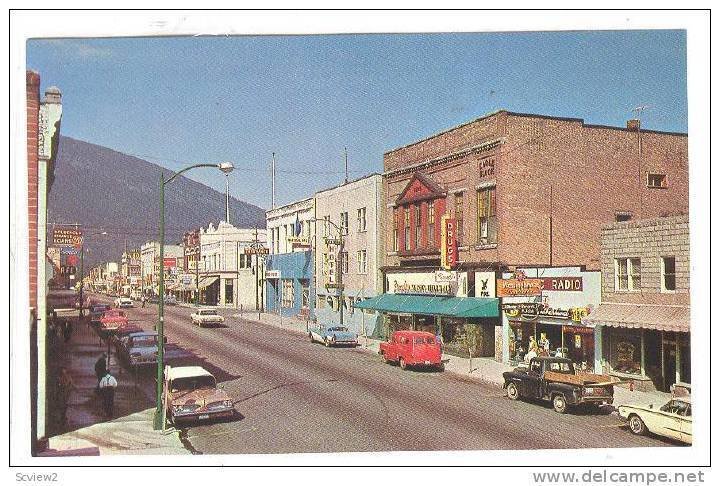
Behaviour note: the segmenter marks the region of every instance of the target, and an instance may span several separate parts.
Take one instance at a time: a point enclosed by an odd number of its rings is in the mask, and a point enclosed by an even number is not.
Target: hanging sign
[[[456,219],[450,217],[446,214],[441,217],[441,269],[450,270],[455,267],[458,261],[457,236]]]
[[[52,236],[52,246],[66,247],[70,246],[79,247],[82,245],[82,232],[79,228],[58,227],[56,226],[53,231]]]

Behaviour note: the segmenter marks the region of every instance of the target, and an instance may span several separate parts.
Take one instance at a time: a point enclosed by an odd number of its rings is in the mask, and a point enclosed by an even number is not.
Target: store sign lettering
[[[65,247],[69,246],[80,247],[82,244],[82,230],[75,228],[54,227],[52,237],[52,246]]]
[[[543,277],[543,290],[548,291],[583,291],[583,277]]]
[[[452,289],[450,285],[441,283],[435,284],[416,284],[412,283],[395,281],[393,289],[394,293],[399,294],[412,294],[435,295],[452,295]]]
[[[478,176],[481,178],[488,177],[494,175],[494,159],[484,159],[479,162],[478,171]]]
[[[513,279],[498,279],[496,282],[497,297],[531,296],[538,296],[542,294],[544,283],[543,279],[524,278],[520,279],[515,278]]]
[[[441,226],[442,230],[441,239],[441,267],[446,270],[450,270],[456,266],[458,259],[458,255],[456,225],[456,220],[444,214],[441,220]]]

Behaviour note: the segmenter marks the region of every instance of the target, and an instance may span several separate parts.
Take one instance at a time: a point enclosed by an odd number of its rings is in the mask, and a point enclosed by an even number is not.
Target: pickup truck
[[[403,370],[410,366],[429,366],[437,368],[439,370],[444,370],[444,365],[442,359],[441,347],[433,334],[427,332],[407,330],[401,330],[393,333],[389,341],[380,343],[379,353],[383,358],[386,363],[398,363]]]
[[[504,385],[508,397],[512,400],[523,398],[539,399],[552,402],[554,410],[559,413],[564,413],[571,407],[586,404],[600,405],[612,403],[614,390],[613,386],[616,382],[610,376],[581,373],[576,373],[572,361],[566,358],[548,357],[535,357],[530,360],[528,367],[519,367],[511,371],[503,373]]]

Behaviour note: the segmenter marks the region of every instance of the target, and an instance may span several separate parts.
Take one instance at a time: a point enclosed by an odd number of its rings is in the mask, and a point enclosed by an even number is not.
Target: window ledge
[[[493,249],[497,248],[497,243],[494,243],[490,244],[479,244],[475,245],[475,248],[476,250]]]

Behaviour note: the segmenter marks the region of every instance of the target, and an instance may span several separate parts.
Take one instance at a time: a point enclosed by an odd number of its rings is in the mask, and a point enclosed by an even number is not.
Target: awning
[[[498,298],[456,297],[432,296],[394,294],[383,294],[362,301],[354,305],[355,308],[374,310],[384,312],[418,314],[435,315],[464,318],[499,317],[499,311]]]
[[[633,304],[602,303],[581,322],[587,325],[634,328],[641,328],[675,332],[690,332],[690,306],[655,305]]]
[[[217,276],[213,276],[211,277],[200,277],[200,288],[203,289],[212,285],[217,281],[218,281],[219,277]]]

